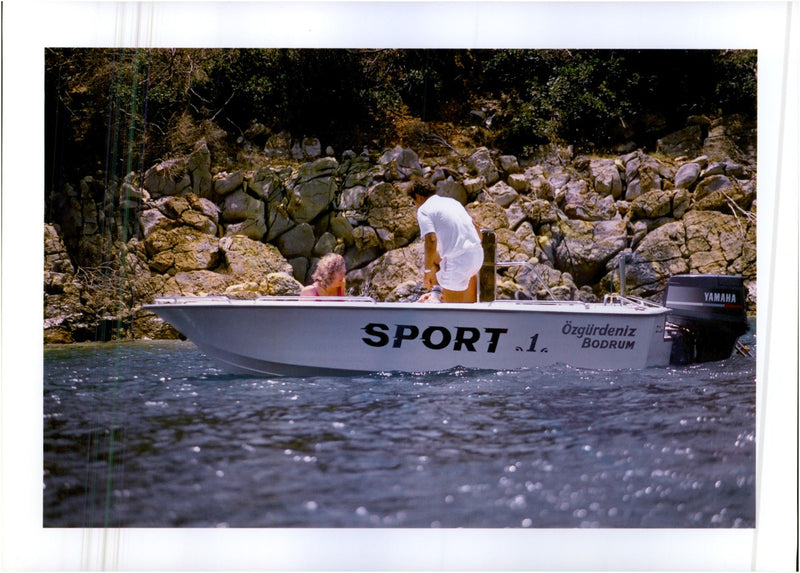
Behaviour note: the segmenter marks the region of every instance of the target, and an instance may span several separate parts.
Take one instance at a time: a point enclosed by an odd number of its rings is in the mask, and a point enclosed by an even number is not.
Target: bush
[[[493,122],[479,126],[484,138],[510,153],[520,154],[544,143],[570,142],[580,148],[607,147],[632,137],[641,146],[669,131],[682,128],[687,116],[721,111],[756,118],[756,51],[670,50],[489,50],[199,49],[47,49],[46,54],[46,153],[54,168],[48,170],[48,188],[103,168],[114,179],[159,160],[183,153],[196,135],[219,138],[222,127],[231,145],[256,121],[275,131],[286,130],[296,137],[315,136],[339,149],[390,146],[425,133],[425,124],[468,127],[475,119],[471,112],[490,105]]]

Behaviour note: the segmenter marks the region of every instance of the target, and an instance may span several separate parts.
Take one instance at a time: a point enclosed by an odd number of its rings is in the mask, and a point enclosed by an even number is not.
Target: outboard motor
[[[677,275],[670,278],[664,296],[664,305],[670,309],[666,322],[666,333],[672,340],[671,364],[684,364],[729,359],[737,344],[738,338],[748,330],[745,303],[745,289],[742,277],[719,275],[699,275]]]

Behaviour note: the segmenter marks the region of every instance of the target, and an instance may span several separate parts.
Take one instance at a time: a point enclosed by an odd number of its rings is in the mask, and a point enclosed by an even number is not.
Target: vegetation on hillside
[[[314,136],[337,149],[378,148],[433,137],[445,142],[455,130],[466,127],[479,130],[485,144],[524,157],[541,144],[567,142],[583,150],[601,150],[629,140],[646,147],[662,134],[682,128],[689,115],[739,114],[755,119],[757,55],[755,51],[663,50],[239,49],[67,49],[46,49],[46,144],[48,187],[94,172],[124,174],[149,167],[156,161],[184,153],[202,136],[219,148],[233,145],[257,122],[273,133],[286,130],[294,137]]]

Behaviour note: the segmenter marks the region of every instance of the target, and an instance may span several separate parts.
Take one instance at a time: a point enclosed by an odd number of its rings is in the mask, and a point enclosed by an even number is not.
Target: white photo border
[[[2,333],[2,546],[4,569],[27,570],[509,570],[794,570],[797,542],[798,162],[798,2],[365,2],[77,2],[6,0],[3,6]],[[759,54],[758,181],[759,351],[757,370],[757,526],[746,530],[608,530],[448,530],[268,529],[221,530],[171,529],[46,529],[42,527],[42,336],[41,323],[42,230],[44,207],[44,48],[67,47],[155,47],[624,48],[757,49]]]

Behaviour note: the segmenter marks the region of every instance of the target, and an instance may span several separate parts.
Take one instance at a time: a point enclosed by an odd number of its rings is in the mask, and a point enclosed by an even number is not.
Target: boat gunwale
[[[478,312],[491,310],[501,312],[534,312],[555,313],[562,312],[583,314],[638,315],[656,315],[669,313],[670,309],[656,303],[632,297],[613,297],[613,300],[596,303],[578,301],[522,300],[500,300],[472,303],[446,303],[428,304],[416,302],[380,302],[370,297],[310,297],[288,296],[262,296],[252,299],[238,299],[220,295],[198,296],[179,296],[158,297],[151,303],[142,306],[146,309],[151,310],[170,307],[175,308],[201,307],[206,308],[292,308],[301,309],[314,308],[318,309],[343,308],[386,310],[416,310],[424,312],[442,311],[451,312],[457,311]]]

